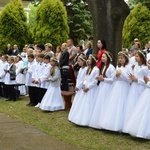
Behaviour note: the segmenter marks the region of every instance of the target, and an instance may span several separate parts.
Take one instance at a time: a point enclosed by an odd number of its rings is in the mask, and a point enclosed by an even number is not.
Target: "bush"
[[[36,23],[34,31],[35,39],[35,43],[44,43],[42,44],[48,43],[52,43],[54,47],[61,44],[66,41],[68,37],[69,29],[67,22],[67,14],[65,8],[60,0],[43,0],[39,6],[37,10],[36,21]]]
[[[123,46],[125,47],[129,47],[134,44],[133,43],[134,38],[138,38],[140,40],[141,44],[143,47],[144,49],[144,45],[150,40],[150,28],[149,24],[150,16],[150,10],[146,7],[140,3],[135,6],[135,7],[131,12],[129,16],[127,18],[124,25],[123,34]]]
[[[21,0],[13,0],[10,2],[2,9],[0,17],[0,48],[1,52],[4,52],[5,49],[7,44],[10,43],[11,45],[16,44],[21,48],[27,43],[30,42],[31,38],[32,37],[28,27],[28,25],[26,21],[26,14],[25,14],[23,5]]]

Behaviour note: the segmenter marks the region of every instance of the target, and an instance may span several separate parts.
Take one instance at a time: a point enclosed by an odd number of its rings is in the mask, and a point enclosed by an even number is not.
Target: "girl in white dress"
[[[97,77],[96,77],[100,82],[100,83],[97,89],[96,93],[94,97],[95,101],[96,101],[93,113],[90,121],[90,125],[88,126],[95,128],[100,129],[99,123],[102,119],[104,115],[104,110],[105,110],[107,105],[108,99],[107,97],[109,92],[110,92],[111,86],[114,81],[115,77],[115,68],[111,63],[112,59],[112,55],[111,53],[106,51],[102,56],[102,66],[100,70],[100,75]]]
[[[88,62],[89,66],[87,70],[85,78],[83,84],[82,90],[80,96],[78,98],[80,102],[78,106],[74,109],[76,110],[72,110],[74,115],[71,119],[70,121],[78,125],[85,126],[89,126],[90,120],[93,110],[95,103],[95,99],[93,99],[93,95],[97,94],[96,93],[98,79],[97,81],[96,77],[99,76],[99,70],[96,65],[96,63],[97,61],[95,56],[91,55],[89,55]]]
[[[69,113],[68,119],[71,121],[73,118],[74,120],[74,115],[76,115],[76,111],[78,110],[78,106],[80,105],[80,101],[82,100],[79,99],[81,92],[82,94],[82,90],[84,79],[86,75],[87,70],[86,63],[87,60],[85,55],[81,55],[79,56],[77,61],[80,67],[81,67],[80,69],[77,77],[75,90],[76,92],[73,103],[71,109]]]
[[[17,63],[16,64],[16,83],[23,84],[25,84],[25,73],[24,75],[22,71],[24,70],[22,70],[24,63],[21,57],[21,56],[18,55],[16,58]],[[21,85],[23,86],[19,86],[18,88],[20,92],[20,95],[26,95],[27,91],[26,93],[26,89],[25,85]]]
[[[64,103],[61,95],[60,84],[61,77],[60,73],[60,69],[58,67],[58,60],[54,57],[53,56],[50,60],[51,67],[50,72],[50,77],[45,80],[48,82],[50,82],[49,86],[41,102],[40,106],[41,110],[48,111],[55,111],[64,109]]]
[[[148,74],[144,78],[144,80],[146,84],[146,88],[143,92],[139,98],[138,102],[133,111],[130,118],[129,119],[125,128],[128,133],[133,136],[140,137],[138,138],[150,139],[150,60],[149,60],[147,65],[149,70]]]
[[[130,116],[136,105],[141,94],[144,90],[145,89],[145,85],[144,76],[146,76],[148,71],[148,67],[146,65],[146,55],[144,51],[142,51],[138,50],[138,52],[135,56],[136,60],[138,63],[139,64],[135,66],[133,70],[133,73],[131,73],[130,72],[129,77],[132,81],[132,82],[127,99],[126,104],[124,110],[125,108],[125,114],[124,123],[123,132],[127,133],[126,128],[126,126],[128,122]]]
[[[131,81],[128,76],[128,73],[129,75],[131,69],[130,68],[128,65],[129,61],[129,59],[128,55],[124,52],[119,52],[118,55],[118,63],[116,69],[116,79],[112,86],[109,96],[107,97],[108,99],[108,104],[105,109],[103,119],[99,124],[103,129],[105,129],[113,131],[122,131],[123,127],[124,119],[124,108],[129,90],[130,88],[130,81]]]

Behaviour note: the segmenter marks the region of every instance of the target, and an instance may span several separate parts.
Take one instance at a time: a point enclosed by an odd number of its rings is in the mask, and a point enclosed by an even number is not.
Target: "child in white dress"
[[[119,52],[118,55],[118,63],[116,69],[116,79],[112,86],[109,96],[107,97],[108,101],[108,104],[105,109],[104,113],[103,120],[99,122],[99,125],[104,129],[110,130],[113,131],[122,131],[123,127],[124,119],[124,108],[129,90],[130,88],[130,83],[131,81],[128,76],[131,70],[128,64],[129,62],[129,58],[126,52]]]
[[[93,95],[96,102],[95,104],[94,111],[93,111],[89,126],[95,128],[100,129],[99,123],[102,119],[104,115],[104,111],[106,108],[108,100],[107,98],[109,91],[110,93],[111,86],[114,81],[115,77],[115,68],[111,63],[112,59],[112,55],[111,53],[106,51],[106,52],[103,53],[102,58],[102,66],[100,70],[100,75],[97,77],[96,77],[100,82],[100,83],[97,89],[95,96]]]
[[[93,99],[93,95],[95,95],[97,87],[97,82],[99,81],[95,78],[98,76],[99,76],[99,70],[96,65],[96,63],[97,61],[95,56],[91,55],[90,55],[88,59],[88,62],[89,66],[87,70],[85,78],[83,84],[82,90],[80,96],[78,98],[80,102],[79,104],[74,111],[74,115],[71,119],[70,121],[78,125],[84,126],[88,126],[90,122],[90,120],[93,110],[95,103],[95,99]]]
[[[81,68],[80,67],[78,75],[77,77],[75,90],[76,92],[73,103],[71,109],[69,113],[68,120],[72,121],[73,118],[74,120],[74,114],[75,116],[77,109],[78,111],[78,106],[80,105],[80,101],[82,100],[79,99],[81,92],[82,94],[82,89],[85,76],[86,76],[87,69],[86,65],[88,64],[86,62],[87,60],[85,55],[81,55],[79,56],[77,61],[79,65]]]
[[[127,133],[126,128],[126,124],[128,123],[129,119],[130,116],[136,105],[141,94],[144,90],[145,89],[145,85],[144,76],[146,76],[148,71],[148,67],[146,65],[146,55],[144,51],[142,51],[138,50],[138,52],[135,56],[135,58],[138,63],[139,64],[135,66],[133,70],[133,73],[131,73],[130,72],[129,77],[132,81],[132,82],[127,99],[126,104],[124,110],[125,108],[125,114],[124,123],[123,132]]]
[[[149,71],[147,75],[147,76],[144,77],[144,80],[146,84],[146,89],[144,90],[139,98],[138,102],[135,107],[133,111],[130,116],[129,121],[127,123],[126,127],[125,127],[127,132],[131,135],[134,136],[141,138],[148,139],[150,139],[150,59],[147,64]]]
[[[53,56],[50,60],[51,67],[50,72],[50,77],[45,80],[48,82],[49,82],[49,86],[42,100],[40,105],[40,109],[44,111],[52,111],[63,110],[64,108],[64,103],[61,95],[60,84],[61,79],[60,70],[58,67],[58,60],[54,57]]]

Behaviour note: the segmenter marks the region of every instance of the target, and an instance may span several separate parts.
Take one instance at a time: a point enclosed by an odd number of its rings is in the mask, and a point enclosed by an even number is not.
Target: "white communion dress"
[[[61,77],[60,75],[60,71],[58,67],[55,67],[55,70],[53,75],[49,77],[50,83],[46,93],[45,94],[42,100],[40,105],[40,109],[44,111],[52,111],[63,110],[64,108],[64,103],[61,95],[60,84]]]
[[[78,125],[85,126],[89,126],[90,120],[93,110],[95,103],[95,99],[93,99],[93,95],[95,95],[97,87],[97,82],[96,77],[99,76],[99,69],[95,66],[90,74],[88,74],[85,76],[84,85],[85,88],[89,88],[90,89],[86,92],[85,93],[82,89],[80,96],[78,98],[79,101],[77,105],[76,103],[76,108],[74,105],[74,110],[71,110],[72,115],[71,115],[72,117],[68,119],[72,122]]]
[[[145,85],[144,76],[147,76],[149,71],[147,66],[143,65],[141,66],[137,65],[136,67],[135,65],[133,72],[134,76],[138,78],[138,81],[136,82],[132,82],[129,92],[125,106],[125,114],[124,123],[123,132],[127,133],[126,128],[126,126],[129,120],[130,116],[134,109],[138,101],[141,94],[144,90],[146,86]]]
[[[82,92],[83,83],[86,75],[87,69],[87,67],[83,67],[85,68],[80,68],[77,78],[76,86],[78,89],[78,90],[75,95],[72,106],[71,107],[68,118],[70,121],[74,119],[74,115],[76,114],[76,110],[77,111],[79,106],[81,102],[79,101],[81,101],[80,98],[79,98]]]
[[[146,139],[150,139],[150,81],[146,84],[146,88],[143,92],[139,98],[138,102],[135,107],[132,113],[130,118],[125,127],[127,133],[128,133],[133,136]],[[150,80],[150,73],[149,71],[149,76],[148,76]]]
[[[91,119],[90,118],[90,122],[89,126],[95,128],[100,129],[101,127],[99,125],[99,121],[102,120],[103,116],[104,116],[104,112],[106,108],[108,102],[108,98],[107,98],[110,92],[113,81],[114,83],[115,77],[115,67],[111,64],[110,64],[106,71],[104,81],[101,81],[99,85],[95,94],[95,96],[93,95],[96,102],[94,108]],[[103,71],[105,69],[104,67]]]
[[[129,93],[130,85],[131,80],[129,79],[128,75],[130,72],[130,67],[126,65],[124,68],[123,66],[119,67],[117,66],[116,70],[120,70],[121,71],[121,75],[118,77],[116,77],[116,81],[113,84],[108,98],[108,104],[104,112],[104,119],[99,121],[99,126],[100,126],[104,129],[114,131],[122,131],[124,122],[124,116],[125,116],[124,112],[124,108],[126,101],[128,93]]]

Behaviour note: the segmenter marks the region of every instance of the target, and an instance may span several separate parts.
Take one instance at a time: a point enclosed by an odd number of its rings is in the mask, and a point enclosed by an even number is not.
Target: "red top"
[[[104,49],[102,49],[98,51],[97,56],[98,62],[97,63],[97,67],[100,68],[101,68],[102,61],[101,60],[102,54],[107,50]]]

